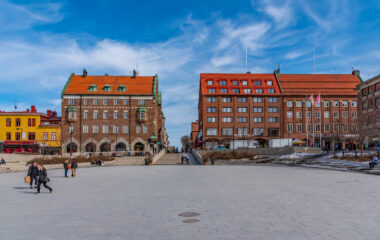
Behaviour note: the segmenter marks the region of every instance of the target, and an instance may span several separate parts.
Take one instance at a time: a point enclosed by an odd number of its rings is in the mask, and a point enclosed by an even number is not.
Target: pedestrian
[[[71,165],[72,177],[76,177],[76,169],[78,168],[78,164],[76,160],[75,159],[73,160],[72,161]]]
[[[378,162],[378,158],[375,156],[374,155],[370,163],[369,164],[369,165],[371,169],[375,167],[376,164],[377,166]]]
[[[0,162],[0,164],[5,165],[6,165],[6,161],[2,158]]]
[[[53,191],[53,189],[47,185],[48,178],[47,171],[42,164],[41,166],[40,164],[38,174],[38,178],[37,193],[35,194],[39,194],[40,193],[41,185],[42,185],[51,192]]]
[[[183,166],[185,159],[185,158],[184,154],[182,154],[181,159],[181,163]]]
[[[27,175],[28,176],[30,177],[30,189],[34,188],[33,187],[32,184],[33,186],[33,182],[34,180],[35,188],[37,188],[38,182],[37,178],[38,174],[38,169],[37,162],[34,161],[30,167],[29,167]]]
[[[65,177],[68,177],[69,163],[68,159],[67,161],[66,159],[63,164],[64,169],[65,173]]]
[[[211,155],[210,160],[212,165],[216,164],[215,163],[213,155],[212,157]]]

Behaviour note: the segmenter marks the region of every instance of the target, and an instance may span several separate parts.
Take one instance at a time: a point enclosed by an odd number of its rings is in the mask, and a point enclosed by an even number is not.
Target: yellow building
[[[38,112],[37,111],[34,105],[25,111],[8,112],[0,111],[0,140],[2,144],[3,151],[8,153],[24,151],[25,152],[34,152],[57,153],[60,151],[61,143],[61,118],[57,116],[56,112],[48,110],[46,114]]]

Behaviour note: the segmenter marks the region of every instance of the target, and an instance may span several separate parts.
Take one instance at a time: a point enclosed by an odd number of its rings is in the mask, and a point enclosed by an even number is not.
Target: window
[[[237,110],[237,112],[242,113],[248,112],[248,108],[246,107],[238,107]]]
[[[326,111],[324,113],[324,118],[329,118],[330,116],[330,112]]]
[[[71,99],[70,97],[69,101],[69,105],[75,105],[76,103],[76,99]]]
[[[213,85],[215,83],[211,80],[208,80],[207,83],[207,85]]]
[[[268,94],[274,94],[275,93],[275,89],[268,89]]]
[[[321,126],[318,124],[315,125],[315,130],[316,132],[320,132],[321,130]]]
[[[114,119],[118,119],[118,111],[116,109],[114,112]]]
[[[140,112],[139,113],[138,118],[141,119],[145,119],[146,117],[146,113],[142,111]]]
[[[216,97],[207,97],[207,102],[210,103],[215,103],[216,101]]]
[[[243,80],[242,83],[243,87],[244,86],[248,85],[248,81]]]
[[[278,112],[278,108],[276,107],[269,107],[268,110],[269,113],[277,113]]]
[[[351,104],[352,107],[357,107],[357,101],[352,101]]]
[[[29,134],[28,132],[28,140],[33,141],[35,140],[35,133],[34,132],[30,132]]]
[[[31,124],[31,120],[32,119],[28,118],[28,127],[31,127],[32,123]]]
[[[296,112],[296,117],[298,118],[302,118],[302,112]]]
[[[98,133],[99,131],[99,126],[97,125],[93,125],[93,133]]]
[[[85,124],[84,126],[83,124],[83,133],[88,133],[89,131],[89,126]]]
[[[86,109],[84,112],[84,119],[88,119],[88,111]]]
[[[118,105],[118,99],[114,99],[113,102],[114,105]]]
[[[302,101],[296,101],[296,107],[302,107]]]
[[[98,105],[98,99],[93,99],[93,103],[94,105]]]
[[[316,118],[320,118],[320,112],[316,112],[315,115]]]
[[[216,93],[216,89],[214,88],[209,88],[208,91],[210,93]]]
[[[264,122],[263,121],[263,117],[253,117],[253,122],[258,123]]]
[[[244,93],[252,93],[252,90],[250,89],[244,89]]]
[[[302,132],[302,124],[297,124],[296,127],[296,131],[298,132]]]
[[[357,112],[352,112],[352,118],[357,118]]]
[[[334,124],[334,132],[339,132],[339,124]]]
[[[232,92],[235,93],[240,93],[240,89],[232,89]]]
[[[254,85],[257,86],[261,86],[261,81],[254,81]]]
[[[6,134],[6,140],[9,141],[11,140],[11,134],[12,133],[8,132]]]
[[[34,117],[32,120],[32,126],[35,127],[36,125],[36,119]]]
[[[20,137],[20,132],[16,132],[15,135],[15,139],[16,141],[20,141],[21,140]]]
[[[103,91],[107,91],[108,92],[112,90],[112,88],[109,84],[105,84],[103,88]]]
[[[124,111],[123,114],[123,119],[128,119],[128,111]]]
[[[233,134],[233,129],[231,128],[222,128],[222,135],[225,136],[232,136]]]
[[[247,101],[247,97],[238,97],[237,100],[239,103],[246,103]]]
[[[138,101],[138,105],[142,106],[146,105],[146,100],[144,99],[139,99]]]
[[[117,125],[113,125],[113,133],[119,133],[119,126]]]
[[[261,97],[253,97],[253,102],[256,103],[262,103],[263,102],[263,98]]]
[[[321,104],[315,101],[315,107],[320,107],[321,105]]]
[[[52,141],[56,141],[56,132],[52,132],[51,135],[51,139]]]
[[[367,110],[367,103],[365,102],[363,103],[362,104],[362,110]]]
[[[232,107],[222,107],[222,112],[232,112]]]
[[[96,109],[93,113],[93,117],[94,119],[98,119],[98,112]]]
[[[88,89],[88,91],[97,91],[97,86],[95,84],[91,84]]]
[[[103,105],[108,105],[108,99],[103,99]]]
[[[219,80],[219,85],[224,86],[226,85],[226,81],[225,80],[221,80],[220,82]]]
[[[103,119],[108,119],[108,112],[106,109],[103,113]]]
[[[237,120],[237,122],[242,123],[248,122],[248,118],[246,117],[238,117]]]
[[[339,118],[339,112],[334,112],[333,115],[334,118]]]
[[[256,93],[263,93],[263,89],[256,89]]]
[[[274,85],[273,84],[273,81],[267,81],[267,85],[270,86]]]
[[[288,111],[287,114],[287,118],[293,118],[293,112]]]
[[[70,111],[68,112],[69,114],[69,119],[76,119],[76,112],[74,111]]]
[[[222,122],[232,122],[232,117],[222,117]]]
[[[216,117],[207,117],[207,122],[214,123],[216,122]]]
[[[254,107],[253,110],[254,113],[259,113],[263,112],[263,108],[261,107]]]
[[[278,102],[278,98],[276,97],[269,97],[268,100],[269,103],[277,103]]]
[[[292,107],[293,106],[293,102],[291,101],[287,101],[287,107]]]
[[[343,131],[346,132],[348,131],[348,125],[347,124],[343,124]]]
[[[277,128],[268,128],[268,136],[279,136],[279,129]]]
[[[263,136],[264,130],[263,128],[253,128],[252,131],[254,136]]]
[[[17,127],[21,126],[21,119],[20,118],[16,118],[15,125]]]
[[[139,134],[141,133],[141,126],[137,125],[139,126],[136,126],[136,133]]]
[[[120,92],[125,92],[126,90],[126,86],[122,84],[118,87],[117,91]]]
[[[83,104],[86,105],[88,105],[88,99],[86,98],[83,99]]]
[[[224,88],[221,88],[220,91],[220,93],[228,93],[228,89]]]
[[[278,117],[269,117],[268,120],[269,123],[274,123],[278,122]]]
[[[225,103],[231,103],[232,102],[232,98],[230,97],[222,97],[222,102]]]
[[[331,103],[329,101],[325,101],[324,103],[324,107],[329,107],[329,103]]]
[[[307,127],[307,132],[311,132],[311,124],[308,124]]]
[[[311,118],[311,112],[309,111],[307,112],[306,113],[307,118]]]
[[[109,133],[109,126],[107,125],[103,125],[103,130],[102,128],[103,131],[101,132],[105,133]]]
[[[288,124],[287,126],[288,132],[293,132],[293,124]]]
[[[362,91],[362,96],[366,96],[367,94],[367,89],[366,88],[362,89],[361,93]]]
[[[348,113],[349,112],[345,111],[343,112],[342,113],[342,117],[344,118],[348,118]]]
[[[207,112],[210,113],[215,113],[216,111],[216,107],[207,107]]]
[[[143,128],[143,134],[147,134],[148,132],[148,126],[144,125]]]
[[[330,132],[330,125],[329,124],[325,124],[324,127],[324,131],[326,132]]]
[[[348,107],[348,101],[342,101],[342,107]]]
[[[123,101],[123,105],[128,105],[128,99],[124,99]]]
[[[209,136],[213,136],[217,135],[217,128],[207,128],[206,131],[206,135]]]
[[[129,133],[129,126],[127,125],[123,125],[123,130],[122,128],[123,133],[126,133],[124,134]]]
[[[333,107],[339,107],[339,101],[333,101]]]
[[[232,82],[234,86],[238,86],[239,85],[238,81],[235,80]]]
[[[248,133],[248,128],[237,128],[237,132],[238,136],[246,136],[250,133]]]
[[[6,121],[6,127],[11,127],[11,118],[7,118]]]

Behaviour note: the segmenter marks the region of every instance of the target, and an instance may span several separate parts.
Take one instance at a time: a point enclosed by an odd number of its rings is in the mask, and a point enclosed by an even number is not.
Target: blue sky
[[[313,49],[316,48],[316,73],[350,73],[352,68],[359,69],[365,80],[380,73],[380,1],[325,0],[319,1],[291,0],[275,1],[271,0],[199,1],[124,1],[120,0],[46,1],[14,1],[0,0],[0,110],[11,110],[15,101],[22,110],[34,103],[40,110],[53,109],[60,111],[60,92],[70,73],[80,73],[85,66],[90,74],[129,75],[138,63],[140,75],[151,75],[158,73],[170,140],[174,144],[179,144],[179,137],[190,133],[190,122],[197,119],[199,72],[245,72],[245,49],[248,49],[248,70],[252,72],[272,72],[280,63],[282,73],[313,73]]]

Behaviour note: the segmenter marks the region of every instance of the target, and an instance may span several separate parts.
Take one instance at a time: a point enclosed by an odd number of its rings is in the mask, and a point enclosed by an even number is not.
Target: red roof
[[[268,94],[268,89],[274,89],[276,93],[272,93],[269,95],[280,95],[281,93],[274,74],[254,74],[250,73],[240,74],[235,74],[227,73],[229,74],[221,73],[201,73],[200,76],[200,82],[201,94],[212,94],[214,93],[209,93],[209,89],[216,89],[215,94],[231,95],[235,95],[238,93],[233,93],[231,89],[240,89],[240,93],[237,94],[246,95],[264,95]],[[224,89],[226,88],[228,89],[228,93],[221,93],[220,89]],[[246,88],[251,89],[252,93],[244,93],[244,89],[248,89]],[[256,89],[263,89],[263,93],[256,93]],[[214,81],[212,86],[207,84],[209,80]],[[257,81],[261,81],[261,85],[255,85],[254,82]],[[220,85],[220,81],[226,81],[226,85]],[[249,83],[246,85],[242,85],[242,81],[246,81]],[[233,81],[238,81],[238,85],[233,85]],[[272,85],[268,85],[268,81],[272,81]]]
[[[284,95],[295,95],[316,94],[321,93],[321,95],[357,95],[356,86],[361,83],[361,80],[357,77],[351,74],[280,74],[278,77]]]
[[[73,75],[64,92],[64,94],[75,94],[108,95],[153,95],[154,76],[136,76],[136,78],[132,78],[131,76],[90,76],[82,77],[82,75]],[[97,86],[97,91],[89,91],[89,87],[93,84]],[[111,86],[111,91],[103,91],[103,87],[107,84]],[[124,85],[126,88],[126,92],[118,91],[119,85]]]

